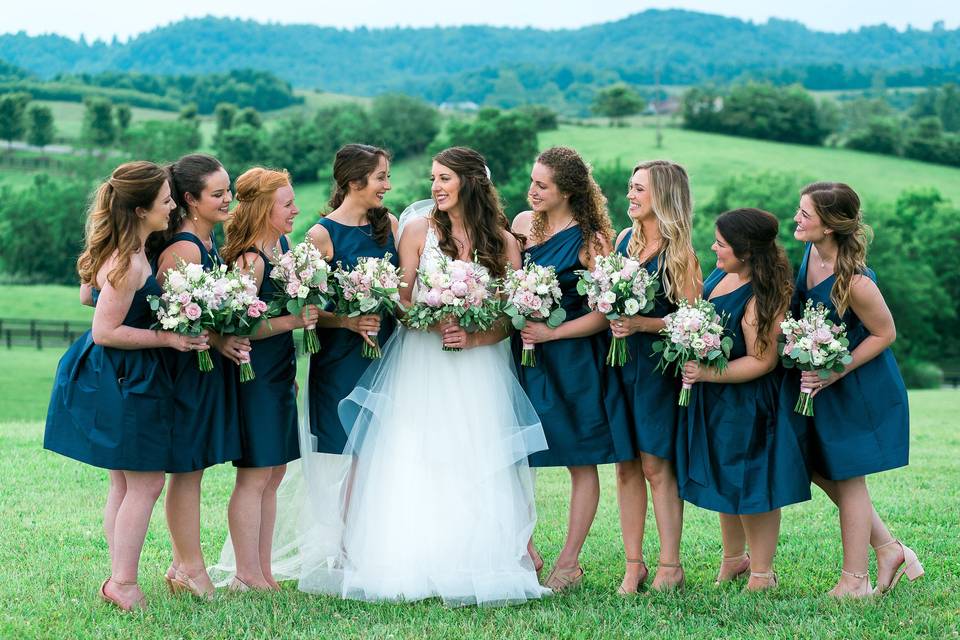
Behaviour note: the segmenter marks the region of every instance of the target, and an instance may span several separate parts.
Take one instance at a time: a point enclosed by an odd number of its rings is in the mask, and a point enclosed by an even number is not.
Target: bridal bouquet
[[[609,321],[624,316],[632,316],[649,311],[654,306],[654,298],[659,286],[658,280],[642,267],[639,262],[618,253],[598,257],[594,269],[578,271],[581,277],[577,284],[578,294],[587,296],[587,302],[590,309],[604,314]],[[605,363],[611,366],[623,366],[628,358],[626,339],[613,337]]]
[[[273,266],[270,277],[277,286],[278,294],[271,303],[270,310],[271,315],[279,314],[283,309],[294,315],[299,314],[307,304],[312,304],[322,308],[327,304],[330,287],[330,268],[318,249],[310,241],[303,241],[284,254],[274,253]],[[315,325],[305,326],[303,342],[305,351],[312,354],[319,352],[320,344],[315,331]]]
[[[265,318],[269,306],[258,297],[258,291],[256,282],[252,275],[243,272],[236,268],[229,270],[226,265],[220,264],[209,273],[214,300],[212,308],[212,320],[210,328],[222,335],[250,336],[255,330],[260,321]],[[249,360],[240,364],[240,382],[247,382],[254,379],[255,375]]]
[[[350,317],[394,311],[400,301],[399,288],[406,286],[401,279],[402,272],[390,262],[391,254],[387,253],[383,258],[361,257],[353,269],[345,269],[340,262],[333,274],[334,278],[333,283],[335,294],[335,312],[339,315]],[[362,357],[370,359],[376,359],[382,356],[375,332],[367,335],[374,344],[363,342]]]
[[[472,262],[450,259],[444,256],[431,268],[418,270],[418,286],[413,305],[407,310],[404,319],[405,324],[413,329],[428,330],[437,323],[451,319],[469,331],[482,331],[490,328],[500,315],[500,303],[492,290],[496,283],[485,268]],[[443,346],[445,351],[459,351],[462,349]]]
[[[666,325],[659,333],[665,337],[653,344],[653,351],[662,354],[657,367],[665,372],[672,362],[676,375],[687,362],[696,361],[715,368],[720,373],[726,368],[733,340],[730,336],[724,336],[725,318],[718,314],[712,303],[699,298],[693,305],[682,300],[678,309],[664,318]],[[684,383],[677,403],[681,406],[689,406],[691,385]]]
[[[206,329],[212,327],[214,298],[210,274],[199,264],[188,263],[177,257],[177,266],[167,270],[162,288],[163,292],[160,296],[152,295],[147,298],[151,309],[156,315],[157,321],[153,326],[160,329],[194,337],[199,335]],[[207,351],[197,351],[199,371],[208,372],[213,370],[212,358]]]
[[[561,325],[566,317],[566,312],[560,305],[562,293],[553,266],[545,267],[528,261],[521,269],[509,271],[503,285],[506,296],[503,312],[510,317],[513,327],[518,330],[522,330],[528,320],[544,322],[553,329]],[[521,366],[536,366],[534,345],[524,342],[521,357]]]
[[[789,317],[780,323],[783,338],[779,346],[781,361],[785,368],[796,368],[803,371],[817,370],[820,378],[825,379],[833,372],[841,373],[853,359],[848,350],[849,344],[843,322],[839,326],[828,319],[829,311],[822,303],[814,305],[812,300],[808,300],[800,319]],[[807,416],[814,416],[812,396],[813,389],[802,387],[794,409],[798,413]]]

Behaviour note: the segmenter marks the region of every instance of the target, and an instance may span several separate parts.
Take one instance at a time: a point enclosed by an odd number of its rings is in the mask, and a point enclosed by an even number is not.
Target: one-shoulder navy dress
[[[107,469],[133,471],[163,471],[168,468],[177,444],[173,436],[177,429],[173,399],[174,386],[161,349],[154,348],[126,350],[94,344],[91,331],[87,331],[69,347],[60,360],[54,382],[45,427],[44,448],[85,463]],[[155,320],[146,296],[163,294],[152,273],[135,293],[122,324],[139,329],[149,329]],[[95,302],[100,292],[93,290]]]
[[[676,467],[680,497],[703,508],[727,514],[745,514],[762,513],[810,499],[810,482],[805,459],[805,433],[777,420],[777,397],[782,373],[779,368],[754,380],[732,384],[701,382],[692,386],[690,405],[680,412],[677,433]],[[734,291],[715,297],[711,300],[718,312],[729,314],[725,326],[733,341],[729,361],[744,357],[747,352],[741,325],[747,304],[754,295],[751,283],[745,283]],[[717,268],[704,282],[704,298],[709,299],[710,294],[726,274]]]
[[[811,470],[828,479],[841,480],[862,476],[907,465],[909,456],[909,410],[906,388],[892,352],[889,348],[820,391],[813,399],[815,416],[805,418],[792,411],[800,390],[798,370],[788,370],[782,386],[779,412],[781,421],[790,422],[805,420],[810,430],[809,459]],[[830,318],[835,324],[840,321],[830,296],[836,275],[831,275],[811,288],[807,288],[807,270],[811,248],[808,244],[797,279],[793,307],[795,315],[801,313],[807,300],[824,304],[830,311]],[[848,309],[842,320],[846,325],[851,353],[870,333],[852,310]],[[876,275],[869,267],[864,274],[876,283]]]
[[[626,455],[618,459],[604,405],[603,383],[607,340],[603,332],[591,336],[551,341],[536,345],[536,367],[519,366],[522,345],[519,335],[515,333],[512,346],[520,382],[541,420],[549,448],[531,455],[528,462],[534,467],[594,465],[613,462],[633,457]],[[576,287],[579,276],[574,272],[585,268],[580,262],[579,255],[583,242],[580,226],[574,226],[557,233],[542,243],[524,251],[525,256],[538,265],[554,267],[562,293],[561,305],[567,313],[566,321],[574,320],[589,312],[585,297],[578,294]]]
[[[651,346],[660,338],[659,334],[637,332],[627,337],[628,361],[621,367],[606,367],[605,404],[617,451],[625,453],[624,457],[636,458],[642,453],[650,454],[664,459],[673,460],[674,456],[679,381],[677,377],[654,370],[658,361]],[[677,305],[670,302],[661,286],[658,290],[651,310],[640,315],[647,317],[661,318],[676,310]],[[652,275],[659,278],[661,256],[656,256],[643,266]],[[627,249],[632,234],[631,230],[618,245],[616,251],[628,257]]]
[[[236,366],[213,348],[208,350],[214,367],[211,372],[200,372],[195,351],[181,352],[171,349],[164,350],[174,383],[174,404],[176,428],[173,434],[174,448],[167,471],[172,473],[193,471],[240,458],[241,452]],[[215,245],[209,251],[197,236],[188,232],[179,232],[170,239],[164,250],[176,242],[185,241],[193,243],[199,250],[203,268],[209,270],[221,261]]]
[[[349,329],[331,328],[318,328],[321,350],[310,357],[309,382],[309,412],[311,433],[316,437],[316,450],[323,453],[341,454],[344,450],[347,437],[338,415],[338,403],[349,395],[372,360],[362,357],[362,337]],[[355,226],[344,225],[328,218],[322,218],[318,223],[328,231],[334,251],[332,263],[341,262],[345,268],[354,267],[360,257],[382,258],[390,252],[393,265],[400,266],[392,232],[384,246],[377,244],[370,224]],[[378,337],[380,346],[384,345],[394,331],[395,321],[392,316],[383,316]]]
[[[239,367],[235,372],[238,383],[242,454],[234,463],[236,467],[257,468],[283,465],[300,457],[296,399],[296,355],[292,332],[285,332],[259,340],[251,340],[250,362],[255,374],[254,380],[239,384]],[[264,272],[259,295],[268,304],[278,292],[270,276],[272,265],[268,256],[256,249],[249,249],[257,252],[264,261]],[[290,250],[285,237],[281,235],[280,243],[283,253]],[[279,315],[288,315],[286,310]]]

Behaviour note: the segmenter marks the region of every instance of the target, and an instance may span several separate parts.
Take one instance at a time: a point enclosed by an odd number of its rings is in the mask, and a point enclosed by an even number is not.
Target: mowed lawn
[[[626,599],[616,596],[622,560],[612,466],[602,468],[603,490],[599,515],[582,555],[587,578],[581,591],[517,607],[448,609],[434,601],[407,605],[358,603],[300,593],[291,582],[278,594],[221,594],[213,604],[168,595],[161,577],[171,553],[159,502],[144,547],[140,580],[151,604],[148,612],[126,616],[98,601],[95,588],[109,573],[109,562],[100,524],[107,473],[42,450],[43,417],[58,351],[19,349],[0,351],[0,473],[5,478],[0,506],[0,602],[0,638],[324,638],[347,637],[384,638],[570,638],[601,637],[712,638],[720,636],[755,638],[828,638],[955,637],[960,629],[960,561],[957,557],[960,441],[955,418],[960,405],[960,393],[948,390],[912,392],[912,466],[878,475],[869,483],[877,508],[893,530],[919,553],[928,575],[915,584],[902,583],[893,594],[870,602],[836,602],[824,595],[837,576],[842,562],[836,510],[821,493],[805,504],[785,509],[777,568],[783,586],[775,593],[756,595],[742,593],[739,584],[717,589],[712,583],[721,553],[716,515],[687,505],[682,554],[689,582],[686,591],[676,594],[644,594]],[[549,564],[563,544],[569,484],[564,469],[549,469],[538,472],[538,542]],[[217,560],[226,531],[226,506],[233,479],[233,467],[223,464],[206,472],[203,497],[203,546],[209,563]],[[658,544],[651,510],[645,548],[647,562],[655,566]]]

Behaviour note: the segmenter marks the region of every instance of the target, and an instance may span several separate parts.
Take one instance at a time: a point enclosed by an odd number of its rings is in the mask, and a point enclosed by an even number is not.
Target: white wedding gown
[[[349,434],[344,456],[307,453],[300,466],[292,465],[278,495],[278,523],[274,556],[274,576],[298,579],[301,590],[369,601],[411,601],[436,597],[451,606],[519,603],[551,593],[539,583],[526,547],[536,522],[533,482],[526,456],[547,447],[540,421],[517,380],[507,342],[455,352],[442,351],[440,335],[399,328],[383,348],[383,357],[370,366],[351,395],[340,403],[340,417]],[[441,255],[431,227],[419,266],[425,267]],[[223,581],[229,574],[232,549],[225,548],[218,577]],[[310,450],[302,427],[301,450]]]

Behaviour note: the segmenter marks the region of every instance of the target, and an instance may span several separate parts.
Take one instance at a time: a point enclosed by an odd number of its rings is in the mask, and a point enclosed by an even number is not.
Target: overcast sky
[[[348,1],[270,0],[166,0],[140,2],[134,0],[95,0],[91,2],[72,0],[4,0],[0,18],[0,33],[24,31],[30,34],[55,33],[77,38],[83,33],[89,41],[98,38],[109,40],[115,35],[124,40],[132,35],[188,17],[209,15],[244,18],[282,23],[305,23],[348,28],[356,27],[419,26],[478,24],[548,28],[571,28],[615,20],[648,8],[682,8],[764,22],[771,17],[797,20],[816,30],[839,32],[884,22],[901,30],[909,26],[926,29],[941,19],[949,29],[960,26],[960,3],[956,0],[868,0],[809,0],[789,2],[775,2],[759,0],[663,0],[448,0],[442,3],[423,0],[352,0]]]

